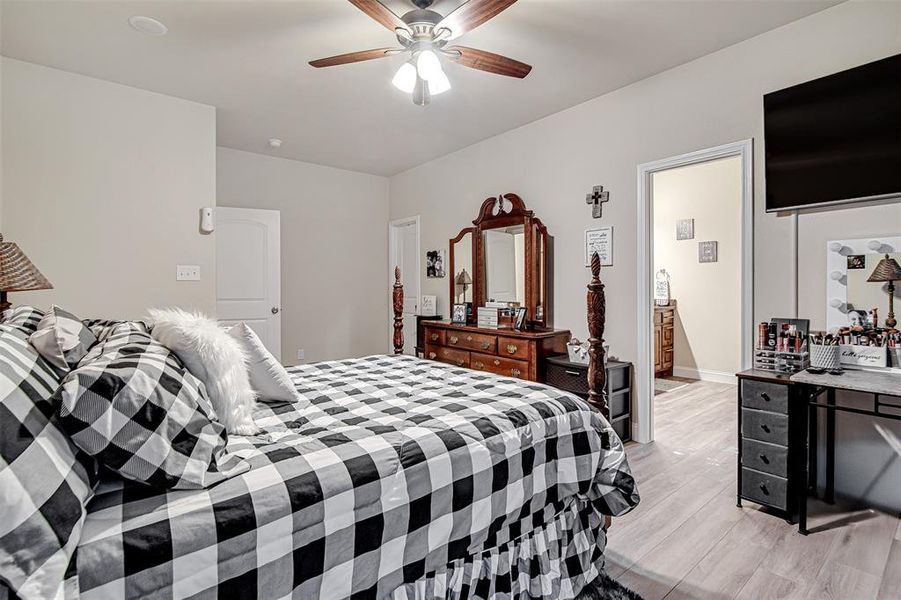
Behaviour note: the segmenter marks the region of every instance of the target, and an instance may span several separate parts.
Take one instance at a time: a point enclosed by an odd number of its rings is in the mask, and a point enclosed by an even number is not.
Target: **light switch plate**
[[[305,352],[304,349],[298,349],[297,355],[297,359],[300,360],[304,360],[305,356]]]
[[[200,281],[200,265],[177,265],[176,276],[176,281]]]

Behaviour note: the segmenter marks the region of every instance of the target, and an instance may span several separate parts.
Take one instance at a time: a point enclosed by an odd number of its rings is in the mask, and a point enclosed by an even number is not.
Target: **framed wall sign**
[[[436,316],[437,312],[436,308],[437,298],[435,295],[423,295],[421,299],[420,310],[420,315],[425,316]]]
[[[590,229],[585,231],[585,267],[590,266],[591,258],[596,251],[600,257],[601,266],[613,266],[613,226],[599,227],[601,228]]]
[[[676,240],[688,240],[694,238],[694,219],[682,219],[676,221]]]
[[[703,242],[699,242],[698,246],[699,258],[699,263],[714,263],[718,261],[718,245],[717,241],[705,241]]]

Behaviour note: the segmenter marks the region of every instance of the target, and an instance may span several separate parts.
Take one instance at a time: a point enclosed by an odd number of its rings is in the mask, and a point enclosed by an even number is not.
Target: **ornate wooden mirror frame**
[[[548,236],[547,229],[539,218],[535,217],[533,211],[527,209],[523,201],[518,195],[510,193],[486,199],[481,206],[477,219],[473,221],[473,226],[462,229],[458,235],[449,241],[450,300],[452,305],[456,297],[454,246],[468,234],[472,235],[472,294],[474,308],[484,305],[487,300],[487,293],[485,288],[486,272],[483,237],[484,231],[500,228],[523,225],[524,231],[524,305],[527,309],[526,321],[530,328],[545,328],[550,326],[548,267]],[[475,313],[470,318],[470,322],[475,321]]]

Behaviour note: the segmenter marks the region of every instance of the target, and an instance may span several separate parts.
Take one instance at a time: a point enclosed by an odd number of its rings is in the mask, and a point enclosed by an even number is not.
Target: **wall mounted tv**
[[[766,175],[766,211],[771,212],[851,202],[901,198],[901,55],[897,55],[765,95],[764,99]]]

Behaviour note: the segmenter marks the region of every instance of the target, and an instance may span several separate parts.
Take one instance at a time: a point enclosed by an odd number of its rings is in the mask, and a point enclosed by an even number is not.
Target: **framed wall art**
[[[676,221],[676,240],[687,240],[694,239],[694,219],[681,219]]]
[[[585,231],[585,267],[590,266],[591,258],[596,251],[600,257],[601,266],[613,266],[613,226],[599,227],[601,228],[590,229]]]

